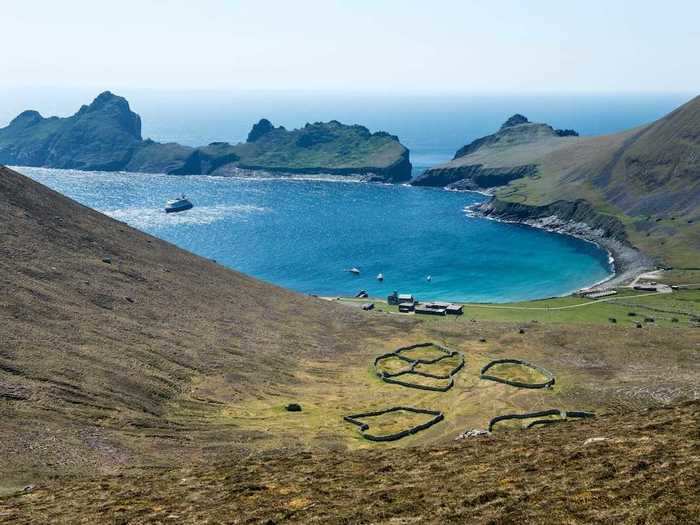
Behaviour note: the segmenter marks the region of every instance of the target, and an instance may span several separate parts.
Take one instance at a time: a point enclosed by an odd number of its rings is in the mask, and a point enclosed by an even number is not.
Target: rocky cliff
[[[581,199],[574,201],[559,200],[547,205],[539,206],[534,206],[513,202],[508,202],[494,198],[477,209],[484,216],[510,222],[532,223],[534,221],[548,220],[550,224],[561,223],[561,225],[569,224],[569,229],[566,233],[577,233],[572,225],[577,225],[581,234],[585,230],[591,232],[596,232],[596,236],[614,239],[623,243],[628,243],[627,235],[623,224],[618,218],[597,212],[589,203]]]
[[[363,126],[342,124],[336,121],[308,124],[302,128],[289,131],[282,127],[274,127],[269,120],[263,119],[254,125],[245,143],[233,144],[218,142],[196,148],[173,143],[161,143],[141,138],[141,118],[131,110],[126,99],[104,91],[88,106],[84,106],[75,114],[66,118],[45,118],[35,111],[25,111],[0,131],[0,164],[36,166],[103,171],[119,170],[176,174],[223,174],[245,170],[261,170],[278,173],[297,173],[345,175],[363,175],[368,181],[401,182],[411,179],[411,167],[408,149],[403,146],[397,137],[383,132],[372,133]]]

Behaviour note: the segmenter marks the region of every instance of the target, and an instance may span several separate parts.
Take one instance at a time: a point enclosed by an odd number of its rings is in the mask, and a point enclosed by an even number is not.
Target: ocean
[[[122,173],[103,173],[19,167],[20,172],[114,218],[239,271],[297,291],[325,296],[352,295],[364,289],[372,296],[385,296],[393,291],[412,293],[420,299],[491,302],[515,301],[564,294],[605,278],[610,273],[607,254],[590,243],[526,227],[468,217],[465,208],[486,198],[476,193],[461,193],[435,189],[362,183],[340,179],[327,180],[263,178],[250,179],[202,176],[176,176]],[[162,207],[167,199],[185,192],[196,208],[179,214],[165,214]],[[359,277],[346,271],[355,266],[361,271]],[[381,272],[386,277],[382,283],[375,278]]]
[[[413,294],[422,299],[485,302],[507,302],[562,295],[606,278],[611,272],[607,254],[590,243],[526,227],[468,217],[465,208],[486,198],[482,195],[425,188],[368,184],[342,179],[256,179],[85,172],[20,167],[21,172],[93,208],[196,253],[266,281],[305,293],[327,296],[352,295],[364,289],[372,296],[383,296],[394,291]],[[115,90],[129,99],[133,109],[142,115],[144,137],[196,145],[222,140],[234,142],[244,139],[251,125],[262,116],[289,128],[316,121],[334,119],[396,134],[410,149],[415,173],[451,158],[458,146],[496,130],[507,117],[517,112],[560,128],[573,128],[585,135],[608,133],[634,127],[658,118],[686,100],[685,95],[615,95],[472,96],[384,96],[293,93],[182,94]],[[32,107],[48,114],[68,115],[92,98],[70,92],[51,98],[51,103],[33,105],[11,97],[0,117],[8,121],[14,114],[13,106]],[[195,204],[194,210],[167,216],[162,210],[165,201],[184,192]],[[358,277],[345,271],[353,266],[362,270]],[[384,282],[375,280],[378,273],[384,273]]]

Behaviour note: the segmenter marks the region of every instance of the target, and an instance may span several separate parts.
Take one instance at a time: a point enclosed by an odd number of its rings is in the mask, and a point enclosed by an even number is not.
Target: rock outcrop
[[[538,157],[571,143],[578,135],[574,130],[558,130],[546,124],[532,123],[523,115],[517,114],[506,120],[497,133],[480,138],[461,148],[456,152],[452,161],[428,170],[411,182],[415,186],[447,187],[451,189],[474,190],[482,190],[504,185],[515,179],[534,175],[537,171],[536,161]]]
[[[268,119],[262,119],[252,127],[245,143],[233,144],[218,142],[196,148],[173,143],[160,143],[141,137],[141,118],[130,109],[126,99],[104,91],[88,106],[84,106],[75,114],[66,118],[45,118],[35,111],[24,111],[0,132],[0,164],[35,166],[84,170],[158,172],[172,174],[242,174],[251,170],[261,170],[274,173],[307,174],[358,175],[368,180],[386,182],[403,182],[411,179],[411,167],[408,149],[403,146],[397,137],[384,132],[371,133],[367,128],[357,125],[348,126],[336,121],[307,124],[304,128],[287,131],[284,127],[275,127]]]
[[[142,143],[140,117],[131,111],[126,100],[107,91],[99,95],[90,105],[82,106],[76,114],[67,118],[50,117],[45,118],[35,111],[24,111],[5,128],[0,129],[0,164],[10,164],[91,170],[119,170],[125,166]]]

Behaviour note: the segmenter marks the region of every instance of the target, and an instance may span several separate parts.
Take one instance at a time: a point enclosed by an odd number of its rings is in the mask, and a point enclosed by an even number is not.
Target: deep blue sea
[[[22,172],[87,205],[194,252],[267,281],[302,292],[323,295],[352,295],[363,288],[376,297],[398,290],[429,299],[500,302],[561,295],[605,278],[610,272],[606,254],[589,243],[528,228],[468,217],[464,208],[485,198],[481,195],[430,189],[325,180],[247,179],[81,172],[20,168]],[[609,133],[641,125],[663,115],[690,98],[682,94],[651,95],[401,96],[269,92],[209,93],[156,92],[141,90],[112,91],[127,97],[133,109],[142,115],[144,137],[196,145],[222,140],[236,142],[244,139],[252,124],[263,116],[289,128],[320,120],[335,119],[397,134],[410,149],[416,173],[451,158],[456,148],[496,130],[506,118],[516,112],[561,128],[574,128],[584,135]],[[3,93],[4,106],[0,107],[0,127],[25,108],[37,109],[44,115],[69,115],[98,93],[27,89]],[[167,215],[161,210],[166,200],[185,192],[196,208],[181,214]],[[358,266],[362,275],[354,276],[343,270]],[[380,272],[386,276],[382,284],[374,278]]]
[[[85,172],[20,167],[21,172],[93,208],[189,250],[256,277],[299,291],[321,295],[352,295],[364,288],[373,296],[383,296],[394,291],[414,293],[418,298],[475,301],[508,301],[563,294],[605,278],[610,273],[606,254],[590,243],[534,229],[468,217],[464,208],[485,198],[479,194],[333,180],[250,179],[201,176],[178,176]],[[166,200],[183,192],[194,202],[196,208],[179,214],[165,214],[162,209]],[[359,277],[345,271],[353,266],[361,270]],[[384,273],[384,283],[375,280],[378,273]]]

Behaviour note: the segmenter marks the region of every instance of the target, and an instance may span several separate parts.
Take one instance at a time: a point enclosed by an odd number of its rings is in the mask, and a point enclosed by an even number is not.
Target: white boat
[[[181,212],[193,208],[193,204],[184,195],[180,196],[182,197],[167,201],[165,208],[165,213],[172,213]]]
[[[432,279],[432,276],[430,275],[429,274],[426,278],[429,283]]]
[[[382,281],[384,280],[384,276],[383,273],[379,273],[376,278],[377,278],[378,281]]]
[[[349,270],[348,271],[353,274],[358,275],[360,274],[360,270],[354,267]]]

